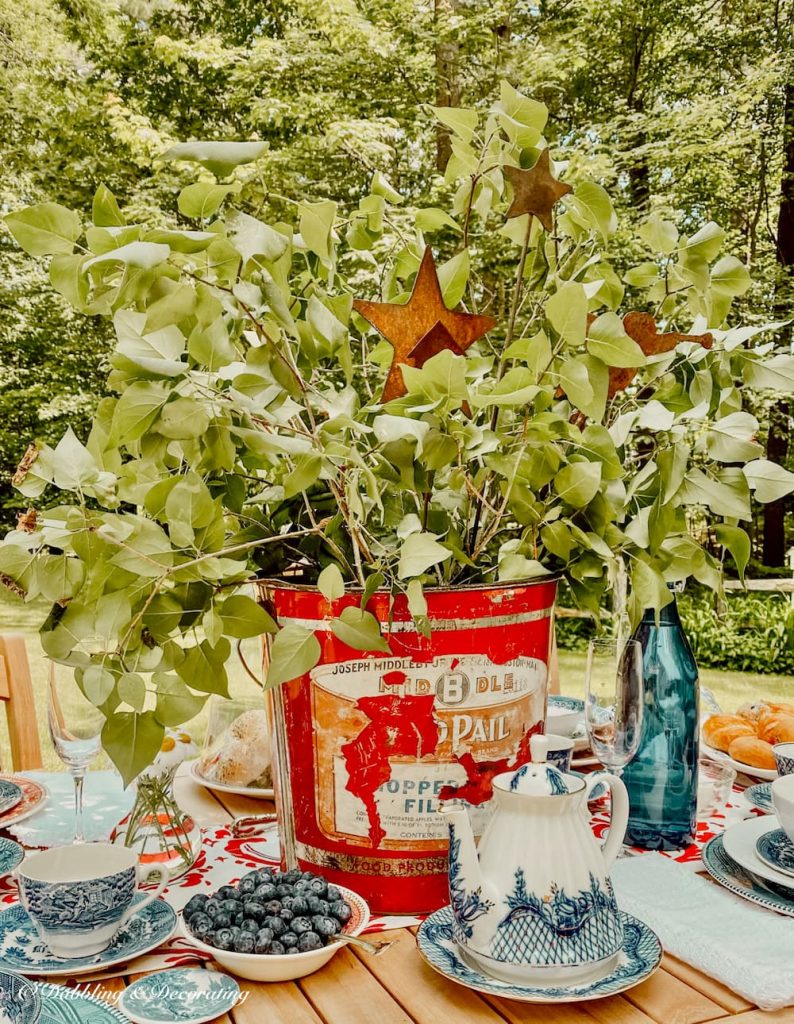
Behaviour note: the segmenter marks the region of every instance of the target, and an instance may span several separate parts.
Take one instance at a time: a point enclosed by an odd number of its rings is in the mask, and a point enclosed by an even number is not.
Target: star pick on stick
[[[421,368],[428,359],[447,348],[460,355],[495,325],[495,319],[489,316],[472,314],[448,309],[444,303],[432,252],[428,246],[425,250],[408,302],[403,304],[373,302],[356,299],[352,306],[394,347],[394,355],[382,396],[383,403],[406,394],[406,390],[400,367],[404,365]]]
[[[545,148],[531,169],[509,166],[504,166],[504,173],[513,188],[513,200],[507,214],[508,218],[516,217],[527,213],[538,218],[545,229],[549,232],[553,231],[552,209],[561,197],[572,191],[572,187],[554,178],[550,168],[550,150]]]

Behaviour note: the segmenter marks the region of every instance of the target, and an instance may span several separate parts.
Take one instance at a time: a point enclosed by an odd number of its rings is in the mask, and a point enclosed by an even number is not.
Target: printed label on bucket
[[[463,798],[472,805],[474,830],[481,832],[487,822],[491,778],[529,756],[520,749],[531,729],[542,719],[546,665],[538,659],[522,656],[500,666],[483,656],[445,655],[423,665],[406,658],[361,659],[318,666],[311,673],[316,796],[319,828],[327,838],[368,846],[426,851],[443,849],[447,838],[446,821],[438,814],[441,799]]]

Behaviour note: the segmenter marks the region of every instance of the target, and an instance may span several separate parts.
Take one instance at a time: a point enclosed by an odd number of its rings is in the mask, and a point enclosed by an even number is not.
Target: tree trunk
[[[436,40],[436,105],[440,107],[455,107],[460,105],[460,88],[458,76],[459,45],[447,22],[448,17],[457,10],[459,0],[434,0],[434,16]],[[441,172],[445,170],[451,154],[451,145],[449,132],[440,124],[436,132],[436,169]]]
[[[794,82],[789,81],[785,88],[783,122],[783,161],[780,204],[777,225],[776,254],[780,269],[776,292],[776,315],[781,320],[789,319],[792,294],[794,290]],[[786,515],[788,500],[784,498],[764,506],[763,563],[770,566],[786,566]],[[767,444],[767,456],[770,461],[785,465],[789,447],[790,409],[788,401],[778,401],[771,411]],[[792,340],[791,326],[784,328],[783,335],[790,345]]]

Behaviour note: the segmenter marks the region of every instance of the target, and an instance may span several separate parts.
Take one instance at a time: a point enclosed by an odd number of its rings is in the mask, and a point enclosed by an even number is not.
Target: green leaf
[[[317,585],[319,589],[326,601],[331,602],[336,601],[344,595],[345,591],[345,586],[343,577],[341,571],[336,563],[330,563],[321,572],[318,577]]]
[[[476,110],[466,108],[446,107],[431,107],[436,118],[456,135],[465,142],[470,142],[477,127],[478,117]]]
[[[693,468],[686,474],[680,497],[685,504],[702,504],[709,508],[717,515],[746,520],[751,519],[751,510],[749,498],[738,486],[731,485],[707,476],[701,470]]]
[[[470,264],[468,250],[464,249],[438,268],[438,277],[445,305],[451,310],[458,305],[465,293],[470,271]]]
[[[541,530],[541,539],[548,551],[567,562],[576,546],[576,541],[569,527],[560,519],[545,526]]]
[[[580,359],[567,359],[562,362],[558,372],[558,378],[560,386],[573,406],[586,412],[593,406],[595,395],[591,382],[587,366]]]
[[[606,312],[595,319],[588,329],[588,339],[587,348],[590,353],[604,362],[607,366],[631,368],[645,366],[646,358],[641,348],[626,332],[620,317],[612,312]]]
[[[533,383],[537,383],[542,375],[550,366],[552,359],[552,351],[550,343],[545,331],[540,331],[531,338],[521,338],[511,344],[505,352],[505,357],[512,359],[521,359],[530,371],[532,375]]]
[[[100,183],[94,195],[92,203],[92,219],[95,226],[102,227],[124,226],[126,222],[120,210],[114,195],[106,185]]]
[[[531,579],[550,574],[550,571],[546,568],[536,559],[530,559],[518,553],[510,553],[498,561],[498,577],[500,581],[522,580]]]
[[[72,254],[75,243],[82,233],[82,228],[78,214],[56,203],[43,203],[6,215],[4,220],[15,239],[26,252],[34,256],[40,256],[60,254]]]
[[[596,462],[585,461],[572,463],[562,468],[555,478],[554,485],[556,492],[563,501],[575,508],[582,508],[589,504],[599,489],[601,481],[601,464]]]
[[[316,295],[312,295],[308,301],[306,319],[318,336],[333,346],[341,344],[347,336],[347,328],[334,314]]]
[[[336,216],[337,204],[329,200],[325,200],[315,203],[300,203],[298,207],[299,211],[299,230],[304,243],[308,249],[325,261],[330,260],[330,248],[331,234]]]
[[[114,408],[109,440],[110,444],[126,443],[139,439],[151,427],[168,396],[167,390],[159,382],[135,381],[120,396]]]
[[[588,300],[584,287],[580,284],[566,281],[546,302],[546,314],[552,325],[563,340],[571,346],[583,345],[585,339],[588,305]]]
[[[373,175],[370,187],[370,190],[373,195],[382,196],[390,203],[395,204],[399,204],[403,202],[403,198],[391,185],[382,173],[377,169]]]
[[[761,446],[753,440],[760,426],[755,417],[748,413],[739,411],[723,417],[712,424],[707,435],[707,446],[709,455],[714,459],[723,462],[745,462],[758,457],[762,452]]]
[[[676,225],[672,222],[663,220],[658,214],[653,214],[638,230],[638,234],[652,250],[668,255],[674,251],[678,243],[679,234]]]
[[[656,283],[659,278],[659,268],[656,263],[648,262],[644,262],[627,271],[624,276],[624,280],[631,286],[639,288],[646,288],[651,286]]]
[[[426,618],[428,609],[427,602],[423,589],[423,585],[419,579],[411,579],[408,584],[406,590],[409,611],[414,619]]]
[[[84,265],[85,270],[92,266],[110,262],[119,262],[125,265],[145,269],[151,269],[165,261],[169,257],[171,249],[168,245],[153,242],[135,241],[89,259]]]
[[[294,468],[283,480],[284,492],[284,497],[288,499],[311,487],[318,480],[323,464],[322,457],[314,453],[308,453],[297,457]]]
[[[396,575],[401,579],[422,575],[429,568],[446,560],[452,556],[452,551],[437,542],[435,535],[428,533],[418,533],[409,535],[403,542],[400,549],[400,557]]]
[[[631,621],[633,626],[637,624],[645,611],[649,609],[660,610],[673,600],[673,596],[667,587],[664,579],[659,571],[651,565],[635,559],[631,566],[631,591],[629,599],[629,608]]]
[[[243,212],[234,211],[226,219],[227,232],[229,239],[242,257],[244,263],[255,257],[261,257],[269,261],[276,261],[286,252],[289,245],[289,239],[284,235],[267,224]]]
[[[765,360],[744,360],[743,367],[744,380],[755,389],[768,389],[788,393],[794,390],[794,355],[780,354]]]
[[[205,182],[198,182],[187,186],[180,192],[177,202],[180,212],[186,217],[196,219],[205,219],[214,215],[228,195],[239,193],[239,185],[222,185]]]
[[[710,221],[689,238],[684,241],[681,251],[685,261],[692,257],[696,257],[709,262],[716,258],[724,242],[725,232],[716,222]]]
[[[431,233],[439,230],[443,228],[449,228],[458,232],[461,230],[457,222],[445,211],[439,208],[435,208],[431,207],[418,210],[415,216],[415,225],[418,230],[424,233]]]
[[[76,558],[64,554],[40,557],[37,563],[37,580],[42,596],[53,602],[62,602],[71,598],[76,594],[85,577],[86,567],[83,562]]]
[[[322,652],[319,642],[312,631],[293,623],[288,623],[279,630],[270,645],[268,669],[265,681],[266,689],[299,678],[316,666],[320,660]]]
[[[53,257],[50,264],[49,277],[53,286],[66,300],[79,309],[83,310],[89,291],[89,283],[82,271],[84,257],[80,254],[70,255],[61,254]]]
[[[762,503],[767,503],[778,500],[794,491],[794,474],[778,464],[767,459],[758,459],[745,465],[743,471],[756,500]]]
[[[226,599],[220,607],[220,614],[223,624],[225,634],[239,639],[261,636],[265,633],[275,633],[277,629],[276,623],[263,607],[248,595],[236,594]]]
[[[442,401],[460,404],[469,397],[465,379],[466,359],[446,348],[432,357],[420,369],[405,365],[401,367],[408,394],[424,396],[432,401]],[[386,415],[377,417],[373,425],[380,440],[384,439],[384,429],[388,424],[392,424],[394,437],[406,436],[409,432],[421,442],[429,430],[429,424],[423,421],[408,420],[404,417],[393,417]]]
[[[603,187],[594,182],[585,181],[578,183],[574,190],[574,200],[580,214],[584,215],[589,224],[599,232],[604,240],[617,230],[618,222],[610,197]]]
[[[120,773],[125,787],[145,768],[151,764],[159,752],[164,736],[164,725],[156,720],[155,712],[147,711],[141,714],[130,712],[116,712],[106,722],[102,731],[102,745]]]
[[[88,701],[98,707],[104,705],[114,691],[116,681],[111,672],[99,665],[93,664],[83,670],[80,682],[81,689]]]
[[[191,720],[201,712],[209,695],[194,695],[185,683],[176,676],[164,673],[155,673],[152,678],[153,688],[157,701],[154,713],[158,721],[167,727],[173,728]]]
[[[171,377],[180,375],[188,370],[188,364],[180,359],[185,350],[185,337],[174,324],[151,332],[146,332],[146,314],[123,308],[114,315],[114,326],[118,337],[117,354],[134,366],[155,375]]]
[[[177,667],[176,671],[183,681],[193,689],[208,693],[212,693],[229,698],[227,670],[225,666],[230,654],[230,644],[226,638],[222,638],[214,647],[207,639],[186,651],[184,658]]]
[[[493,108],[501,125],[511,142],[525,149],[536,146],[540,140],[548,117],[548,111],[546,105],[522,94],[503,78],[500,84],[500,100]]]
[[[144,708],[146,699],[146,686],[142,677],[137,673],[128,672],[121,675],[117,684],[117,690],[120,701],[129,705],[136,711],[142,712]]]
[[[179,397],[162,406],[160,416],[155,425],[156,432],[167,438],[177,440],[183,440],[201,437],[206,433],[210,422],[210,416],[202,404],[195,399],[186,397]]]
[[[735,257],[730,255],[722,258],[715,264],[711,271],[711,284],[713,288],[731,297],[742,295],[748,290],[752,282],[749,272],[744,264]]]
[[[172,251],[187,254],[193,254],[203,251],[219,238],[215,232],[188,230],[164,229],[160,228],[147,233],[144,241],[167,245]]]
[[[740,579],[744,579],[744,573],[751,554],[751,543],[748,534],[742,529],[738,527],[724,524],[718,524],[715,530],[717,542],[730,551],[738,571]]]
[[[377,619],[371,613],[354,606],[349,606],[343,610],[337,618],[331,620],[331,629],[335,636],[348,646],[357,650],[390,653],[389,646],[380,633],[380,626]]]
[[[218,177],[226,177],[238,166],[250,163],[261,157],[268,148],[266,142],[198,141],[177,144],[160,156],[163,161],[184,161],[198,163]]]
[[[523,405],[533,400],[541,389],[535,382],[536,378],[534,373],[526,367],[514,367],[506,372],[503,377],[487,390],[476,391],[472,396],[471,403],[474,407],[481,408],[492,406],[505,407],[510,407]]]

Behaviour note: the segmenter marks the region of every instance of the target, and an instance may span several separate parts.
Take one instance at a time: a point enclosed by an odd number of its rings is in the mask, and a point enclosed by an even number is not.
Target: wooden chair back
[[[36,710],[32,680],[24,637],[20,634],[0,634],[0,702],[5,703],[11,753],[11,764],[2,764],[3,771],[17,771],[38,769],[42,767],[41,748],[38,734]]]

